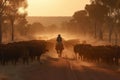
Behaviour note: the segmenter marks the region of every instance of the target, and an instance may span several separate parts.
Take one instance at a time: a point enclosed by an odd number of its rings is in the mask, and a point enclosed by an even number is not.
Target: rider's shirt
[[[57,37],[57,41],[58,43],[62,43],[62,38],[61,37]]]

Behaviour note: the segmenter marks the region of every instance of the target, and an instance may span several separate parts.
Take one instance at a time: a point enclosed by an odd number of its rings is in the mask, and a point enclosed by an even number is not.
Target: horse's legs
[[[59,50],[57,50],[58,56],[59,57],[61,57],[61,53],[63,53]]]
[[[62,50],[60,50],[60,57],[62,57]]]
[[[59,54],[59,50],[57,50],[58,55]]]

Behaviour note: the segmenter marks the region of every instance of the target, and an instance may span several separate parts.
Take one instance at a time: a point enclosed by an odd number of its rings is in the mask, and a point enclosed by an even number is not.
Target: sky
[[[72,16],[73,15],[75,11],[82,10],[83,10],[86,4],[89,4],[90,0],[28,0],[28,7],[27,12],[28,10],[28,16]]]

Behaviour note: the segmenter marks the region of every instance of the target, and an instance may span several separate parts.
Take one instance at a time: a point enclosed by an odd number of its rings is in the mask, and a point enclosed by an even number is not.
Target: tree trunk
[[[99,31],[98,29],[99,33],[99,40],[103,40],[103,24],[101,20],[99,23],[99,29],[98,27]]]
[[[2,42],[2,15],[0,15],[0,45]]]
[[[12,26],[11,29],[11,36],[12,36],[11,40],[13,43],[14,39],[14,21],[11,21]]]
[[[109,26],[110,27],[109,30],[109,38],[108,36],[109,40],[110,44],[112,40],[113,28],[113,20],[110,19]],[[112,14],[112,8],[110,8],[110,11],[108,15],[109,16],[113,15]]]
[[[97,37],[97,24],[95,19],[94,30],[95,30],[94,35],[95,40]]]
[[[112,34],[113,30],[113,26],[112,24],[109,30],[109,41],[111,44],[112,38]]]
[[[115,33],[115,45],[118,45],[118,35],[119,34]]]
[[[111,39],[112,33],[110,30],[109,35],[109,41],[111,44]]]
[[[99,35],[99,39],[102,40],[103,40],[103,33],[101,29],[100,28]]]

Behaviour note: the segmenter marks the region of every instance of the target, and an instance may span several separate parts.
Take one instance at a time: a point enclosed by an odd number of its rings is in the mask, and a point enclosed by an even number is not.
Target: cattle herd
[[[42,54],[46,53],[48,51],[47,46],[48,45],[47,41],[41,40],[34,40],[30,41],[24,41],[11,43],[5,44],[0,44],[0,64],[4,65],[12,63],[11,64],[17,65],[15,64],[22,62],[23,64],[27,64],[36,60],[40,62],[40,58]],[[120,63],[120,46],[113,46],[109,45],[103,46],[104,45],[100,46],[93,46],[89,44],[77,44],[73,47],[76,57],[76,59],[80,59],[80,60],[92,62],[99,63],[103,63],[119,65]]]
[[[112,64],[119,65],[120,63],[120,46],[113,46],[109,45],[103,46],[105,45],[97,46],[93,46],[89,44],[76,44],[74,47],[74,51],[76,55],[76,59],[80,59],[84,61],[88,61],[98,63],[106,63],[111,65]]]
[[[18,62],[23,62],[24,64],[28,64],[30,61],[33,62],[31,61],[36,60],[40,61],[40,59],[41,55],[47,51],[46,46],[46,41],[38,40],[33,40],[31,41],[24,41],[11,43],[5,44],[0,44],[0,62],[3,66],[4,65],[11,63],[16,65]]]

